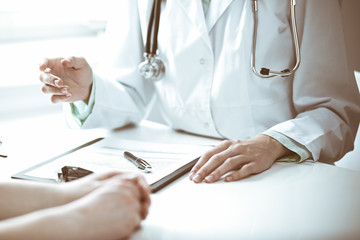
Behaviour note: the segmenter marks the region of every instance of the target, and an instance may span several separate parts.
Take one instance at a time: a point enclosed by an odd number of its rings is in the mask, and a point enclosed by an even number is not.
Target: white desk
[[[195,184],[189,181],[186,175],[153,195],[149,216],[142,224],[142,228],[133,235],[131,239],[153,239],[157,240],[166,239],[219,239],[345,239],[360,238],[360,173],[320,163],[308,163],[298,164],[276,163],[272,168],[265,172],[241,181],[231,183],[219,182],[212,184]],[[57,115],[52,117],[43,118],[42,122],[35,120],[25,120],[21,123],[8,123],[0,125],[0,133],[5,137],[4,142],[11,145],[17,143],[17,147],[9,146],[9,159],[1,159],[1,180],[7,179],[10,175],[76,146],[99,135],[104,134],[104,131],[68,131],[62,123],[63,119]],[[109,133],[123,138],[178,143],[213,143],[218,141],[175,132],[164,126],[147,122],[138,128],[131,128]],[[11,128],[19,128],[22,133],[10,134]],[[49,134],[56,134],[56,138]]]

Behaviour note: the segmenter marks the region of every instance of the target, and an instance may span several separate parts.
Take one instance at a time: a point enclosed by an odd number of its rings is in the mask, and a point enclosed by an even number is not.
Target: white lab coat
[[[143,61],[142,56],[152,1],[146,0],[120,0],[114,9],[116,13],[107,30],[107,46],[108,53],[102,61],[107,65],[106,73],[95,77],[95,103],[92,113],[84,123],[83,128],[98,127],[115,128],[131,122],[138,123],[144,116],[147,104],[154,94],[166,120],[171,127],[198,134],[229,139],[245,139],[270,129],[283,134],[307,148],[314,159],[326,162],[333,162],[339,159],[352,148],[360,117],[360,96],[353,76],[347,64],[338,0],[297,1],[296,13],[301,49],[301,64],[294,76],[265,79],[254,76],[250,66],[250,57],[252,46],[253,18],[250,0],[212,0],[205,19],[201,0],[170,0],[163,2],[159,34],[159,46],[160,58],[165,62],[166,74],[162,80],[154,84],[144,81],[139,75],[137,70],[139,63]],[[256,59],[256,68],[266,67],[276,71],[293,67],[295,59],[289,22],[289,1],[279,0],[261,0],[259,4],[259,20]]]

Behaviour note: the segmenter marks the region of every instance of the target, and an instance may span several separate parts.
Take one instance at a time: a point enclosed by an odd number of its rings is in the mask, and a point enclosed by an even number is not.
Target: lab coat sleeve
[[[301,64],[293,79],[293,104],[297,115],[295,119],[289,120],[276,125],[270,129],[285,135],[306,147],[311,153],[314,160],[330,163],[338,160],[347,152],[353,149],[353,144],[359,124],[360,114],[360,95],[354,77],[353,71],[348,69],[339,5],[338,1],[334,0],[312,1],[297,1],[297,14],[301,51]]]
[[[82,124],[81,128],[91,128],[100,127],[110,129],[121,127],[129,123],[137,123],[142,119],[146,112],[146,107],[152,96],[153,92],[153,84],[142,80],[137,70],[139,64],[142,60],[143,42],[141,34],[140,24],[137,1],[129,0],[124,0],[117,3],[115,8],[111,11],[111,16],[108,22],[103,45],[103,54],[100,58],[99,65],[94,71],[96,73],[94,80],[96,86],[94,96],[94,105],[91,113]],[[66,109],[68,124],[73,127],[78,127],[80,124],[72,124],[76,119]]]

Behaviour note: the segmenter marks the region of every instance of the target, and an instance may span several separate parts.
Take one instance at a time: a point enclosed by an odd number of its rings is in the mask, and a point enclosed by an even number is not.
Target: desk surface
[[[350,239],[360,237],[360,173],[321,163],[305,163],[299,164],[275,163],[272,168],[262,173],[241,181],[230,183],[221,181],[211,184],[194,184],[185,176],[153,195],[149,216],[142,224],[141,229],[133,235],[131,239],[290,239]],[[0,159],[1,166],[0,173],[1,180],[7,180],[13,174],[59,154],[93,138],[110,134],[122,138],[175,143],[212,144],[219,142],[219,140],[199,137],[174,131],[165,126],[146,122],[135,128],[127,128],[109,133],[101,130],[89,131],[81,130],[69,130],[62,124],[63,118],[56,116],[38,119],[26,119],[20,122],[10,122],[0,125],[1,138],[7,146],[9,155],[8,159]],[[18,132],[14,133],[15,128]]]

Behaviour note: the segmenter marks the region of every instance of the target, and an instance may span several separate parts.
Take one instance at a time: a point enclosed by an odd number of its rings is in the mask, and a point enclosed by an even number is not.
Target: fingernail
[[[200,182],[201,178],[202,177],[198,174],[197,173],[193,179],[194,182]]]
[[[71,93],[67,93],[66,96],[69,97],[71,96]]]
[[[205,179],[207,182],[213,182],[214,180],[214,176],[212,175],[207,176]]]
[[[67,94],[68,94],[68,92],[66,88],[62,88],[61,91],[62,93]]]
[[[233,179],[233,177],[232,176],[228,176],[228,178],[227,176],[225,180],[228,182],[232,181]]]
[[[60,79],[56,79],[54,82],[54,84],[58,87],[59,87]]]
[[[195,175],[195,172],[190,172],[189,179],[192,180],[194,175]]]

